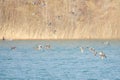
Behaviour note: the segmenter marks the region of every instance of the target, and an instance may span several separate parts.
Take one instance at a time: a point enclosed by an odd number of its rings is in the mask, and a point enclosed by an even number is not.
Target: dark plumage
[[[15,47],[11,47],[11,50],[15,50],[17,48]]]

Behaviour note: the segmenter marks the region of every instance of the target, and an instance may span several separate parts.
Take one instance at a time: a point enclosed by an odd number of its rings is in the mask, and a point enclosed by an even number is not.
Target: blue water
[[[15,41],[0,41],[0,80],[120,80],[120,40],[109,40],[110,44],[111,45],[107,45],[103,44],[106,40],[31,40],[21,41],[17,40]],[[98,55],[96,56],[93,55],[90,51],[86,49],[84,52],[85,53],[81,53],[79,48],[80,46],[85,47],[91,47],[95,48],[98,52],[101,51],[103,51],[107,56],[108,57],[102,60]],[[40,50],[39,51],[34,49],[35,46],[39,44],[43,45],[49,44],[51,45],[51,49],[47,50],[46,49]],[[14,46],[18,47],[14,50],[12,50],[9,48],[13,46]]]

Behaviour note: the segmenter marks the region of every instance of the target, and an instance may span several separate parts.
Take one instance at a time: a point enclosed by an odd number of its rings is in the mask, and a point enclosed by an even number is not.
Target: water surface
[[[18,40],[14,41],[0,41],[0,80],[120,80],[120,41],[118,40],[109,40],[110,44],[108,45],[107,45],[103,43],[107,40],[29,40],[21,41]],[[96,56],[93,55],[89,50],[85,49],[84,53],[81,53],[79,48],[80,46],[85,47],[91,47],[95,48],[98,52],[101,51],[103,51],[107,56],[107,58],[102,60],[98,55]],[[51,45],[51,49],[48,50],[44,49],[40,50],[36,50],[35,47],[39,44],[40,44],[44,46],[47,44],[49,44]],[[12,50],[9,48],[13,46],[14,46],[18,47],[14,50]]]

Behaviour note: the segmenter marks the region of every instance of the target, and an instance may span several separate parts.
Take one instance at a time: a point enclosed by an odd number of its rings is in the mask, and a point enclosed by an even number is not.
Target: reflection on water
[[[42,41],[38,40],[31,40],[27,41],[0,41],[0,80],[120,80],[120,41],[118,40],[111,40],[109,45],[104,44],[105,41],[103,40],[50,40],[52,41],[46,40]],[[108,57],[102,60],[98,55],[96,56],[93,55],[89,50],[85,49],[84,53],[80,51],[80,48],[78,48],[82,46],[83,47],[92,47],[96,49],[96,51],[104,51],[106,54],[107,56]],[[44,46],[47,44],[49,44],[51,45],[50,49],[48,49],[36,50],[34,47],[40,44]],[[15,46],[16,48],[15,50],[11,50],[11,46],[12,47]]]

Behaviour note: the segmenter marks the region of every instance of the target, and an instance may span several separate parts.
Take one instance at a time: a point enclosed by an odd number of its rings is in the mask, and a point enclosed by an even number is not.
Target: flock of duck
[[[85,49],[87,49],[95,56],[100,55],[98,56],[102,59],[107,58],[106,54],[102,51],[98,52],[93,48],[91,47],[80,47],[81,54],[82,53],[84,53]],[[36,46],[35,49],[36,50],[49,49],[51,49],[51,45],[49,44],[44,45],[46,46],[38,45]],[[15,50],[17,48],[15,47],[11,47],[11,50]]]
[[[107,58],[106,54],[102,51],[98,52],[93,48],[92,47],[80,47],[81,54],[82,53],[84,53],[84,49],[86,48],[87,49],[95,56],[97,56],[97,53],[99,55],[101,59]]]
[[[44,48],[42,45],[38,45],[33,48],[36,50],[41,50],[45,48],[46,49],[50,49],[51,48],[50,44],[46,44]],[[13,46],[9,49],[14,50],[18,47]]]
[[[52,48],[51,47],[50,44],[46,44],[44,48],[42,45],[38,45],[34,48],[37,50],[42,50],[43,48],[48,49]]]
[[[87,49],[95,56],[99,55],[101,59],[107,58],[106,54],[102,51],[98,52],[93,48],[91,47],[79,47],[82,54],[83,52],[84,54],[85,49]],[[35,48],[35,50],[49,49],[51,49],[51,45],[49,44],[44,45],[46,46],[41,45],[37,45]],[[14,46],[9,49],[14,50],[17,48]],[[111,44],[108,42],[104,42],[105,45]],[[5,40],[4,37],[3,40]]]

